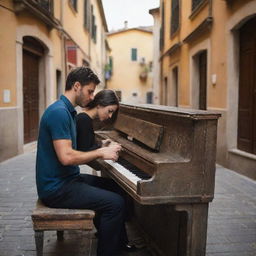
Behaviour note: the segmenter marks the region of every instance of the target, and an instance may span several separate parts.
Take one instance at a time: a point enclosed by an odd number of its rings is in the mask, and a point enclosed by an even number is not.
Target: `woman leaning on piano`
[[[77,149],[83,151],[90,151],[105,145],[106,144],[110,143],[110,140],[106,140],[102,142],[102,145],[98,145],[95,140],[95,136],[93,126],[93,119],[97,119],[102,122],[111,119],[115,119],[119,106],[119,101],[114,91],[110,90],[102,90],[96,94],[94,98],[81,113],[77,115],[76,123],[77,127]]]
[[[110,143],[116,143],[109,140],[102,141],[102,145],[98,145],[95,140],[95,136],[93,126],[93,120],[98,119],[102,122],[111,119],[115,119],[119,106],[119,101],[114,91],[110,90],[102,90],[96,94],[94,98],[81,113],[78,114],[76,118],[77,134],[77,150],[84,151],[89,151],[94,150],[102,146],[106,146]],[[125,198],[126,197],[125,193],[113,180],[106,178],[95,176],[89,175],[90,185],[94,186],[110,191],[114,192],[119,194]],[[129,251],[135,251],[136,247],[133,245],[129,245],[126,231],[124,223],[123,225],[122,232],[123,233],[119,234],[120,240],[120,250]],[[94,220],[94,224],[97,230],[96,236],[100,236],[100,225],[101,227],[100,218],[100,212],[96,212],[96,216]],[[98,167],[94,161],[89,164],[93,169]],[[110,234],[111,237],[115,234]]]

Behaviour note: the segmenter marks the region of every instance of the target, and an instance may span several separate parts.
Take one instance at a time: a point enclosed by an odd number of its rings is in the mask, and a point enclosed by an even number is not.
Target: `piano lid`
[[[195,120],[208,119],[217,119],[222,116],[221,115],[220,113],[214,111],[204,110],[191,109],[176,107],[162,105],[150,104],[131,104],[123,102],[120,103],[121,107],[122,105],[125,107],[136,110],[136,109],[140,109],[146,112],[156,112],[168,113],[168,115],[177,116],[182,117],[182,116],[186,117],[190,117],[190,118]]]

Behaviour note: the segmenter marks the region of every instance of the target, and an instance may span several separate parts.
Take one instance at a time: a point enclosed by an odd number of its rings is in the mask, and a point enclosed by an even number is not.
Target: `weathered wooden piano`
[[[205,256],[207,229],[208,205],[213,199],[214,194],[217,122],[221,114],[204,111],[184,109],[155,105],[133,105],[121,104],[117,119],[112,130],[97,133],[97,139],[109,138],[122,144],[123,149],[117,162],[99,160],[103,170],[119,184],[135,200],[135,218],[144,234],[147,241],[155,255],[172,256]]]

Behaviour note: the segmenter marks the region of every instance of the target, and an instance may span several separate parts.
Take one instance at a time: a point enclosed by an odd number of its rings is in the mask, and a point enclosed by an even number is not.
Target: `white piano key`
[[[105,162],[112,166],[114,168],[120,173],[124,176],[134,184],[137,185],[137,182],[142,179],[140,178],[121,165],[118,163],[111,160],[105,160]]]

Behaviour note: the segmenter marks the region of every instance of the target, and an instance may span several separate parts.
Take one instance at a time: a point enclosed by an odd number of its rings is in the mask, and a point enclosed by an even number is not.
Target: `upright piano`
[[[171,256],[204,256],[206,247],[208,205],[214,197],[217,123],[220,114],[206,111],[185,109],[156,105],[135,105],[121,104],[116,121],[112,129],[96,132],[97,139],[104,139],[109,138],[121,144],[123,149],[120,154],[118,161],[102,160],[98,161],[104,171],[112,178],[135,200],[135,217],[154,255]]]

